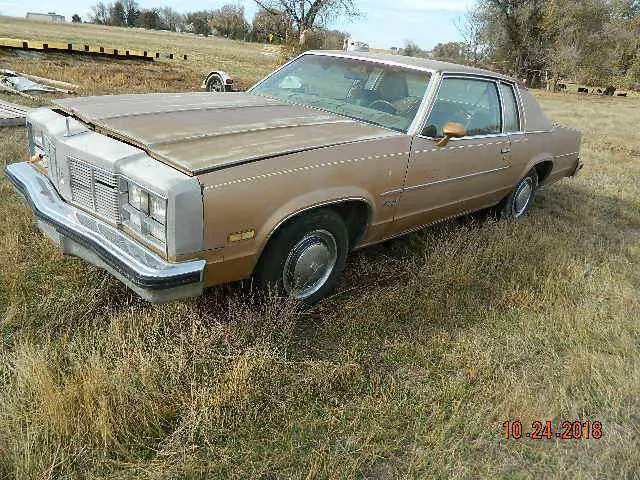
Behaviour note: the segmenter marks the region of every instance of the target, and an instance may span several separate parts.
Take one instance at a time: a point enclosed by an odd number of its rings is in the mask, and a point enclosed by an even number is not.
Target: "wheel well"
[[[550,174],[553,168],[553,161],[547,160],[535,165],[534,169],[535,167],[538,177],[538,181],[541,185],[547,178]]]
[[[343,219],[349,233],[349,242],[350,247],[354,247],[364,236],[369,225],[371,217],[371,213],[369,205],[365,201],[352,200],[333,205],[330,208],[340,215]]]
[[[349,243],[350,247],[355,246],[363,237],[370,222],[371,214],[371,210],[368,204],[363,200],[345,200],[345,201],[333,204],[325,204],[310,208],[293,215],[281,223],[270,235],[267,243],[267,245],[280,229],[291,221],[312,211],[323,209],[330,209],[340,215],[345,223],[349,234]]]

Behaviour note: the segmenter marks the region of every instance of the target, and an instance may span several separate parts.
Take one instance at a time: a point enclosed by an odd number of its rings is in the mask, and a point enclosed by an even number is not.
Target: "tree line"
[[[259,8],[250,23],[247,19],[244,6],[230,3],[217,9],[180,13],[170,7],[154,8],[141,8],[135,0],[117,0],[112,3],[99,2],[92,7],[90,22],[95,24],[124,27],[132,27],[193,33],[207,36],[217,35],[240,40],[275,43],[296,42],[309,30],[316,31],[315,35],[307,35],[307,43],[314,48],[341,48],[347,34],[327,28],[328,23],[339,15],[353,16],[358,15],[354,0],[273,0],[255,1]]]
[[[570,79],[582,84],[640,89],[640,0],[479,0],[478,4],[456,25],[465,41],[439,44],[429,53],[432,57],[489,68],[523,79],[531,86],[547,86],[551,89],[557,89],[560,81]]]

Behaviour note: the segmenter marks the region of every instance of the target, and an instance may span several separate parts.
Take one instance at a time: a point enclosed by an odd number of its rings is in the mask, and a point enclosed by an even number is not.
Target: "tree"
[[[199,34],[207,36],[211,34],[210,22],[212,15],[210,11],[200,11],[194,12],[187,13],[185,18],[185,22],[187,26],[187,30],[197,34]]]
[[[126,26],[133,27],[137,25],[137,21],[140,14],[140,8],[135,0],[122,0],[123,5],[124,9],[125,21]]]
[[[78,14],[74,14],[72,17],[72,23],[82,23],[82,19],[81,18]]]
[[[254,17],[252,24],[252,34],[255,41],[274,41],[277,39],[283,40],[286,38],[288,29],[291,27],[287,17],[281,12],[271,13],[261,7]]]
[[[458,63],[464,63],[467,59],[467,44],[463,42],[450,42],[446,43],[440,43],[435,46],[432,52],[432,56],[437,59],[450,61]]]
[[[103,2],[99,2],[92,7],[92,13],[91,22],[96,24],[107,25],[109,22],[109,9]]]
[[[356,0],[254,0],[259,6],[268,12],[273,15],[284,15],[288,17],[300,36],[306,31],[321,26],[322,22],[326,23],[341,16],[353,17],[360,14],[356,6]]]
[[[169,7],[164,7],[159,10],[162,24],[166,26],[166,28],[172,31],[178,31],[184,29],[184,15],[181,14]]]
[[[137,18],[137,26],[148,29],[164,29],[165,27],[159,9],[155,8],[153,9],[145,9],[141,10]]]
[[[244,7],[240,5],[226,4],[219,9],[213,11],[209,22],[210,26],[216,30],[219,34],[229,38],[238,39],[243,39],[248,31],[249,26],[245,18],[245,14]]]
[[[427,57],[426,52],[419,47],[415,42],[411,41],[406,41],[402,54],[406,56],[415,57]]]
[[[540,81],[541,75],[546,66],[545,58],[548,46],[548,40],[542,27],[548,0],[480,0],[478,16],[483,25],[483,34],[485,41],[491,45],[493,60],[502,64],[502,69],[515,76],[526,79],[528,85],[534,86]]]
[[[479,65],[485,56],[482,39],[482,22],[477,11],[467,11],[465,15],[454,23],[458,31],[462,37],[466,45],[466,56],[472,65]]]
[[[126,12],[124,4],[121,0],[117,0],[116,2],[109,7],[108,25],[117,26],[127,26],[127,19]]]

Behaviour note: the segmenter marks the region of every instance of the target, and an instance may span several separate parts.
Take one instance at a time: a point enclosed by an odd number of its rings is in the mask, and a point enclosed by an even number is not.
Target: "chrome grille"
[[[118,223],[120,219],[118,181],[118,176],[114,173],[103,170],[80,160],[67,156],[68,160],[72,201],[76,204],[106,219]]]

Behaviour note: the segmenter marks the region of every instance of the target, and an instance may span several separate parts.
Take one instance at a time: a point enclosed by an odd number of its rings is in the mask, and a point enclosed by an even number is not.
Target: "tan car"
[[[39,228],[61,246],[62,251],[106,269],[148,301],[163,301],[199,295],[205,287],[252,277],[263,286],[273,286],[281,293],[311,304],[326,295],[340,278],[349,251],[402,235],[442,220],[496,205],[504,218],[517,219],[529,210],[537,189],[580,171],[580,132],[551,124],[525,86],[500,74],[457,65],[399,56],[318,51],[305,53],[243,93],[188,93],[104,96],[59,100],[56,108],[34,110],[27,118],[31,162],[9,164],[6,174],[33,207]]]

